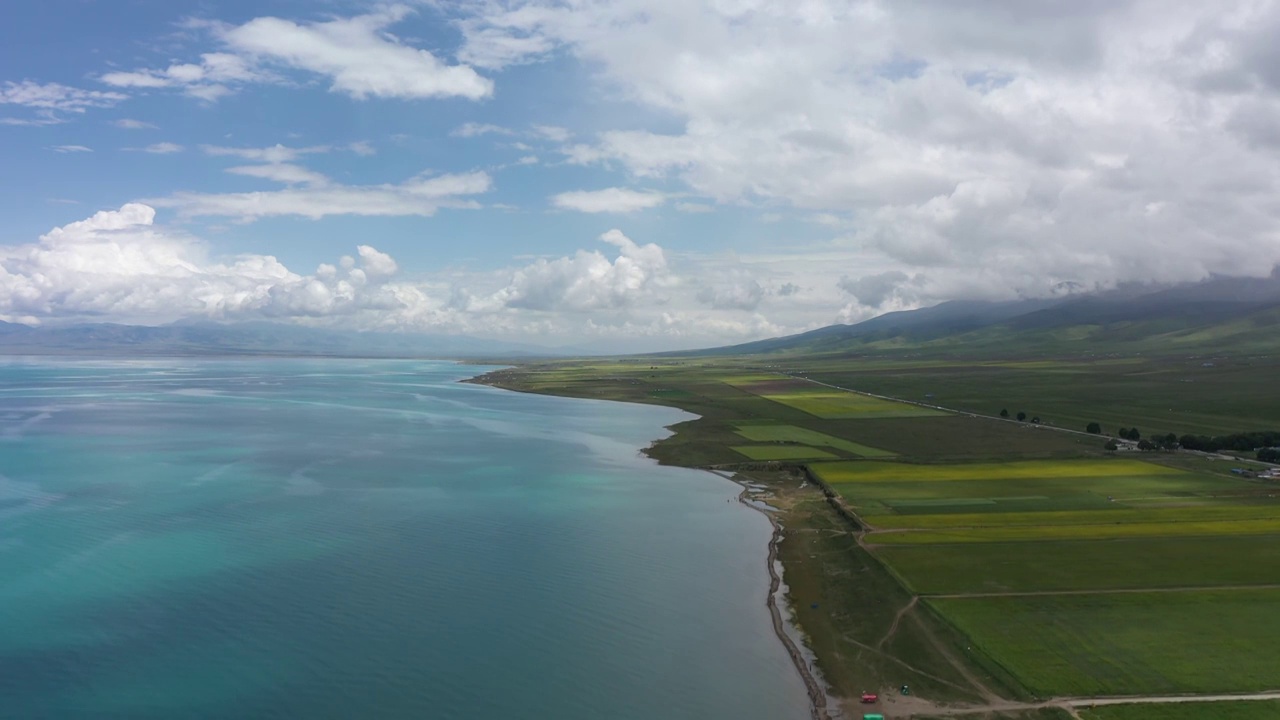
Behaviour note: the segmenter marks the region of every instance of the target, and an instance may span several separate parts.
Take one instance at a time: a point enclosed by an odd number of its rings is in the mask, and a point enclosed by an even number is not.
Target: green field
[[[879,545],[898,545],[1023,542],[1053,540],[1114,540],[1130,538],[1178,536],[1280,535],[1280,518],[1269,519],[1158,523],[1138,522],[1095,523],[1089,524],[967,528],[932,531],[902,531],[872,532],[867,535],[867,542]]]
[[[758,445],[756,446],[733,446],[733,450],[753,460],[764,461],[801,460],[827,459],[836,457],[830,453],[810,447],[798,445]]]
[[[1274,690],[1280,681],[1276,668],[1280,668],[1280,590],[1249,590],[1159,594],[1094,595],[942,600],[929,601],[978,644],[987,656],[1017,677],[1030,690],[1040,696],[1244,692]]]
[[[1138,427],[1145,433],[1186,433],[1223,434],[1273,426],[1280,417],[1280,395],[1255,391],[1272,382],[1279,370],[1275,357],[1215,358],[1212,367],[1204,367],[1204,357],[1055,358],[1033,362],[1013,362],[994,359],[962,360],[865,360],[855,363],[810,359],[792,363],[814,379],[867,392],[913,400],[924,400],[927,393],[936,395],[928,402],[950,408],[993,415],[1006,408],[1011,414],[1023,411],[1056,426],[1082,430],[1090,422],[1100,422],[1105,432],[1114,433],[1118,427]]]
[[[823,433],[790,425],[764,424],[743,424],[738,426],[737,433],[745,438],[757,442],[797,443],[803,445],[833,447],[853,455],[863,457],[892,457],[893,453],[846,440],[839,439]]]
[[[1138,539],[881,546],[877,552],[918,592],[926,594],[954,594],[1201,587],[1280,584],[1280,535],[1246,535],[1238,536],[1142,538]]]
[[[724,381],[745,391],[823,419],[858,418],[864,419],[914,417],[931,417],[947,414],[933,409],[823,387],[806,381],[790,379],[780,376],[771,377],[759,376],[735,376]]]
[[[1127,458],[936,464],[867,461],[816,463],[812,469],[876,530],[865,539],[908,588],[929,598],[929,605],[966,635],[988,661],[1038,696],[1247,691],[1280,686],[1272,667],[1280,660],[1280,591],[1259,586],[1280,585],[1280,503],[1276,486],[1203,470],[1193,462],[1174,467]]]
[[[1129,508],[1118,508],[1101,511],[1068,512],[984,513],[933,515],[863,515],[865,522],[876,528],[951,530],[994,528],[1101,525],[1128,526],[1146,523],[1171,524],[1275,519],[1280,518],[1280,499],[1259,498],[1255,504],[1244,505],[1230,504],[1195,504],[1187,507]]]
[[[1164,704],[1159,705],[1141,704],[1117,705],[1081,710],[1080,717],[1084,720],[1274,720],[1280,717],[1280,700]]]
[[[875,517],[891,514],[901,515],[978,514],[983,515],[1089,511],[1096,514],[1129,508],[1210,503],[1226,500],[1256,499],[1274,494],[1270,488],[1218,476],[1190,472],[1139,461],[1115,459],[928,465],[887,462],[843,462],[814,464],[813,471],[861,513]],[[884,525],[897,526],[891,518]]]
[[[1038,461],[928,465],[889,462],[841,463],[823,464],[814,468],[821,478],[830,483],[878,481],[895,481],[912,484],[924,481],[993,480],[999,479],[1022,480],[1036,480],[1048,478],[1065,478],[1134,477],[1150,475],[1178,475],[1180,471],[1172,468],[1134,460],[1114,459],[1096,460]]]

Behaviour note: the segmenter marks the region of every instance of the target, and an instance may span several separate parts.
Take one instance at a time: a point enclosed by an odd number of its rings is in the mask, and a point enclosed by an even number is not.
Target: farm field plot
[[[856,365],[815,362],[797,365],[816,380],[895,397],[922,400],[927,392],[937,394],[933,402],[945,407],[993,415],[1004,409],[1041,416],[1046,423],[1082,430],[1088,422],[1099,421],[1107,432],[1136,425],[1146,432],[1190,432],[1210,435],[1237,432],[1244,428],[1270,426],[1280,414],[1280,398],[1273,394],[1255,392],[1276,376],[1276,359],[1221,363],[1205,368],[1198,359],[1121,358],[1116,359],[1022,362],[976,361],[866,362]]]
[[[727,383],[747,392],[796,409],[822,419],[928,417],[946,415],[944,412],[908,404],[885,400],[833,389],[826,389],[808,382],[783,378],[766,379],[735,377],[724,379]]]
[[[1134,477],[1152,475],[1174,475],[1187,474],[1176,469],[1135,460],[1115,459],[1085,460],[1071,459],[937,465],[910,464],[897,462],[831,463],[814,468],[828,483],[880,481],[897,481],[907,483],[916,483],[921,481],[1008,480],[1096,477]]]
[[[949,530],[935,530],[871,532],[865,537],[868,544],[901,545],[1008,542],[1058,540],[1100,540],[1148,537],[1191,536],[1259,535],[1263,534],[1280,535],[1280,518],[1253,519],[1193,522],[1127,522],[1060,525],[960,528]]]
[[[827,459],[837,457],[829,452],[801,445],[757,445],[755,446],[733,446],[733,450],[753,460],[762,461],[796,460],[815,459]]]
[[[876,516],[891,514],[988,514],[1079,511],[1108,512],[1134,505],[1186,504],[1231,498],[1238,499],[1265,493],[1271,490],[1235,480],[1131,460],[1066,460],[940,465],[919,465],[889,462],[826,463],[815,465],[813,470],[861,514]]]
[[[998,528],[1064,526],[1166,524],[1176,527],[1192,523],[1280,519],[1280,499],[1269,499],[1248,505],[1224,504],[1200,504],[1194,501],[1183,507],[1135,508],[1115,508],[1098,511],[1037,512],[1019,513],[981,513],[934,515],[863,515],[864,520],[875,528],[947,530]]]
[[[1163,704],[1159,705],[1145,704],[1116,705],[1083,710],[1079,713],[1082,720],[1205,720],[1209,717],[1213,720],[1273,720],[1280,717],[1280,701],[1269,700],[1265,701],[1246,701],[1202,703]]]
[[[1249,692],[1275,689],[1280,658],[1280,590],[1243,590],[1164,594],[1136,594],[930,600],[931,604],[954,622],[984,654],[1020,680],[1030,690],[1039,696]],[[1153,715],[1099,715],[1106,718],[1149,718]],[[1196,717],[1227,717],[1202,714]]]
[[[1134,539],[880,546],[876,552],[916,591],[925,594],[957,594],[1064,591],[1265,585],[1280,584],[1280,535],[1239,535],[1214,537],[1171,537]]]
[[[857,507],[879,512],[881,505],[899,513],[935,512],[973,512],[974,508],[964,509],[968,505],[984,504],[983,512],[1003,512],[1023,510],[1094,510],[1105,513],[1108,508],[1124,507],[1131,503],[1144,504],[1162,500],[1183,503],[1196,499],[1212,500],[1227,492],[1247,492],[1248,488],[1237,490],[1238,483],[1225,483],[1216,479],[1188,474],[1181,476],[1120,476],[1052,478],[1029,480],[1014,484],[1007,480],[967,481],[931,481],[904,483],[898,481],[834,483],[833,487],[847,500]]]
[[[1101,455],[1104,439],[1046,431],[1036,426],[954,415],[942,415],[933,417],[895,418],[848,418],[819,421],[823,432],[888,451],[903,457],[982,461],[1056,457],[1079,458],[1084,455]]]
[[[791,425],[765,424],[743,424],[738,426],[737,433],[747,439],[756,442],[779,442],[794,443],[811,446],[821,446],[837,448],[847,453],[863,457],[892,457],[893,453],[835,437],[819,432]]]

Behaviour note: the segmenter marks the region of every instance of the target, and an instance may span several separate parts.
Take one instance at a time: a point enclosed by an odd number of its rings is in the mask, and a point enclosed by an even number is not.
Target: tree
[[[1120,438],[1125,439],[1129,439],[1129,429],[1124,427],[1118,428],[1117,434]]]
[[[1259,461],[1271,463],[1280,463],[1280,449],[1276,448],[1262,448],[1257,450],[1257,458]]]
[[[1090,422],[1087,426],[1086,431],[1091,434],[1101,434],[1102,430],[1100,424],[1096,422]]]
[[[1016,416],[1017,420],[1021,422],[1026,420],[1027,416],[1025,412],[1019,411]]]
[[[1129,429],[1129,439],[1133,441],[1138,441],[1141,439],[1141,435],[1138,429],[1135,427]]]
[[[1109,451],[1115,451],[1118,449],[1118,445],[1115,439],[1109,439],[1104,448]]]
[[[1148,440],[1140,440],[1137,445],[1138,449],[1142,451],[1149,451],[1154,450],[1156,446]]]
[[[1006,409],[1002,409],[999,414],[1001,418],[1005,418],[1007,419],[1010,415],[1008,410]]]

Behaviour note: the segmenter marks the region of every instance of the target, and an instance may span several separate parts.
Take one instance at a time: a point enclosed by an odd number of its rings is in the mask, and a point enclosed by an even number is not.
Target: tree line
[[[1187,434],[1180,437],[1179,442],[1184,449],[1212,452],[1227,450],[1245,452],[1259,449],[1259,459],[1263,459],[1263,451],[1272,450],[1275,454],[1267,453],[1272,457],[1280,456],[1280,451],[1274,451],[1275,446],[1280,446],[1280,431],[1254,431],[1220,436],[1211,436]]]
[[[1179,436],[1172,432],[1144,439],[1138,428],[1120,427],[1116,434],[1122,439],[1137,442],[1139,450],[1172,450],[1180,448],[1206,452],[1218,452],[1224,450],[1243,452],[1256,451],[1257,459],[1264,462],[1280,463],[1280,431],[1256,431],[1217,436],[1186,434]],[[1086,425],[1086,432],[1098,435],[1104,434],[1099,422],[1091,422]],[[1026,412],[1020,411],[1015,416],[1020,423],[1028,420]],[[1002,409],[999,414],[1001,418],[1010,419],[1010,414],[1007,409]],[[1117,449],[1117,445],[1113,439],[1106,446],[1109,451]],[[1042,421],[1038,415],[1030,419],[1031,423],[1038,424]]]

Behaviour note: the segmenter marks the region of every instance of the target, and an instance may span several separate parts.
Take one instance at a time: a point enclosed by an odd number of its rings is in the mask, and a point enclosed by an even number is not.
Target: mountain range
[[[430,335],[407,333],[350,332],[262,322],[223,325],[210,322],[189,322],[158,326],[142,326],[105,323],[42,327],[0,322],[0,354],[147,356],[172,355],[276,355],[375,357],[427,357],[434,358],[546,356],[558,354],[543,347],[453,335]]]
[[[1257,353],[1280,351],[1280,274],[1264,278],[1215,278],[1199,283],[1159,288],[1136,286],[1095,294],[998,302],[953,301],[917,310],[887,313],[857,324],[829,326],[796,335],[682,354],[713,356],[779,353],[802,354],[867,354],[909,351],[916,353],[1038,355],[1125,352],[1166,353],[1240,352]]]

